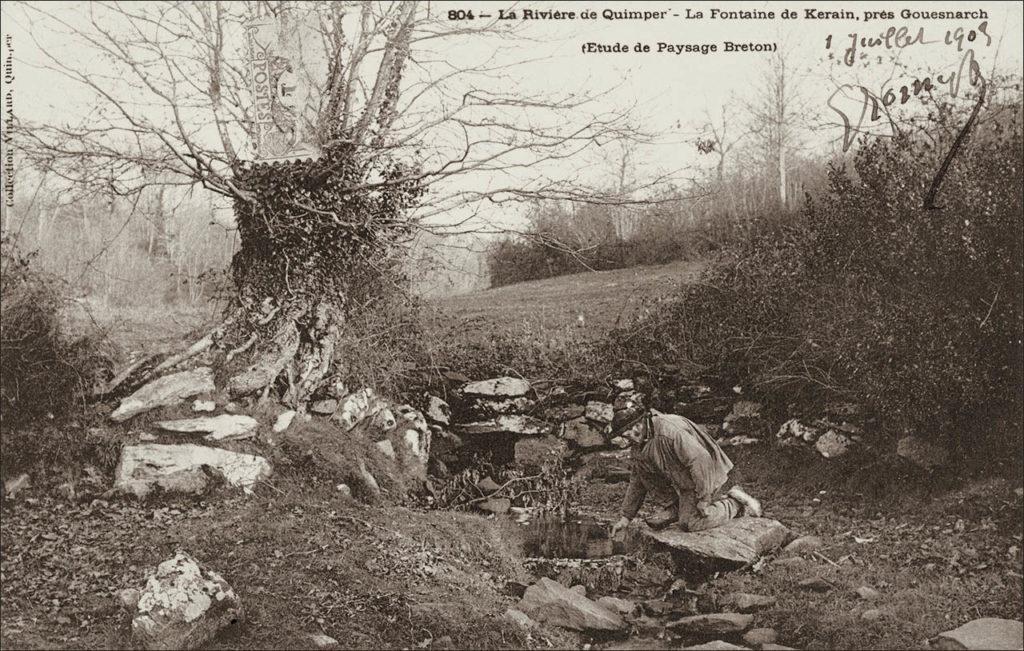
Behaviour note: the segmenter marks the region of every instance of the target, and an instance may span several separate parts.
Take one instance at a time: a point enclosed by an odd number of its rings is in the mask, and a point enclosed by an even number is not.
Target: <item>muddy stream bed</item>
[[[676,635],[665,627],[666,623],[686,616],[714,611],[714,603],[703,596],[707,583],[703,580],[683,580],[677,576],[670,553],[655,548],[639,531],[631,526],[613,539],[610,535],[611,523],[587,517],[558,518],[549,516],[537,518],[521,525],[526,568],[537,578],[548,577],[570,587],[584,585],[587,597],[593,600],[608,596],[631,601],[637,606],[632,613],[623,615],[629,627],[623,633],[593,636],[584,634],[592,648],[622,649],[673,648],[708,640]]]

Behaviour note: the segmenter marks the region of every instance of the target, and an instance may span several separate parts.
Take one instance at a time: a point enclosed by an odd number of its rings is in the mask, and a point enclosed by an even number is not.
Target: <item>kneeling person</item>
[[[619,434],[633,441],[632,467],[629,487],[621,508],[621,517],[612,527],[613,536],[635,518],[647,494],[652,492],[666,507],[660,522],[649,519],[651,526],[670,524],[674,521],[686,531],[701,531],[715,527],[741,515],[757,517],[761,515],[760,503],[740,488],[734,486],[725,496],[718,493],[726,482],[733,463],[703,427],[681,416],[661,413],[652,409],[625,426]]]

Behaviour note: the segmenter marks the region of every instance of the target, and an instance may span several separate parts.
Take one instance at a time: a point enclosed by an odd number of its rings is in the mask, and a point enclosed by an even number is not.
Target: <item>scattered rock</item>
[[[396,458],[396,454],[392,442],[387,439],[375,442],[376,447],[380,450],[380,452],[390,459],[394,460]]]
[[[568,405],[545,408],[542,413],[543,418],[552,422],[563,422],[581,417],[585,414],[585,407],[582,405]]]
[[[927,469],[942,467],[949,463],[949,453],[946,448],[924,437],[911,435],[899,439],[897,446],[897,455],[922,468]]]
[[[504,515],[511,509],[511,501],[507,498],[496,498],[486,500],[478,504],[478,506],[481,510],[499,515]]]
[[[336,486],[336,490],[346,498],[352,498],[352,493],[350,488],[346,483],[341,483]]]
[[[578,584],[571,587],[570,589],[579,594],[586,597],[587,592],[586,585]]]
[[[217,416],[192,418],[168,421],[160,421],[153,423],[155,427],[168,431],[183,433],[206,433],[205,439],[213,441],[237,440],[251,437],[258,426],[258,422],[250,416],[238,414],[222,414]]]
[[[728,613],[714,613],[689,616],[666,623],[666,628],[678,634],[705,636],[738,634],[749,629],[753,622],[753,616],[748,614]]]
[[[863,612],[860,618],[865,621],[876,621],[882,617],[882,611],[878,609],[870,609]]]
[[[450,407],[447,402],[440,398],[435,396],[430,396],[428,400],[428,404],[426,413],[426,417],[434,423],[444,426],[450,425],[451,411]]]
[[[631,615],[636,611],[638,607],[636,603],[627,599],[623,599],[611,596],[602,596],[596,602],[608,609],[619,613],[625,616]]]
[[[201,367],[164,376],[148,383],[129,396],[123,399],[118,407],[109,417],[116,422],[122,422],[134,416],[157,407],[173,405],[189,397],[203,393],[212,393],[216,391],[213,370],[208,367]]]
[[[615,412],[620,412],[626,410],[631,411],[642,407],[644,403],[642,394],[635,391],[628,391],[617,396],[613,403],[613,408]]]
[[[481,491],[487,494],[497,491],[500,487],[489,475],[479,481],[476,485]]]
[[[822,593],[830,591],[833,587],[831,583],[820,577],[815,577],[811,578],[805,579],[798,583],[798,587],[805,590]]]
[[[784,423],[780,428],[776,435],[777,439],[795,438],[808,443],[814,443],[821,436],[822,432],[819,428],[801,423],[799,420],[794,418]]]
[[[761,440],[753,437],[739,435],[719,440],[718,443],[721,447],[734,447],[757,444]]]
[[[384,408],[388,406],[386,402],[380,399],[372,389],[368,387],[344,397],[334,414],[333,418],[341,423],[346,432],[352,430],[355,426]]]
[[[572,420],[565,423],[562,429],[562,438],[573,442],[579,447],[596,447],[605,445],[605,439],[601,432],[588,422],[585,417]]]
[[[244,612],[240,602],[230,585],[217,573],[202,566],[185,552],[178,552],[174,557],[160,564],[149,576],[135,607],[131,625],[132,641],[145,649],[195,649],[206,645],[222,630],[232,625],[239,625],[244,619]]]
[[[946,650],[958,649],[979,649],[996,650],[1013,649],[1018,650],[1024,648],[1024,625],[1021,621],[997,618],[981,618],[969,622],[955,629],[940,634],[930,641],[930,648]]]
[[[745,642],[753,646],[762,648],[766,644],[774,644],[778,638],[778,634],[773,628],[755,628],[746,632],[742,637]]]
[[[824,542],[820,537],[812,535],[798,537],[794,540],[784,547],[782,551],[782,556],[791,556],[809,553],[818,550],[824,546]]]
[[[122,608],[129,612],[133,612],[136,608],[141,597],[141,590],[133,588],[125,588],[117,592],[118,601]]]
[[[536,627],[537,623],[524,613],[518,609],[510,608],[504,612],[504,619],[509,622],[520,626],[526,629],[531,629]]]
[[[857,588],[856,592],[860,598],[869,601],[874,601],[879,599],[882,597],[881,593],[873,588],[866,586],[862,586]]]
[[[7,499],[14,499],[18,492],[27,488],[30,486],[30,478],[28,473],[23,473],[15,477],[4,482],[4,497]]]
[[[704,643],[681,648],[687,650],[721,651],[738,650],[745,650],[747,647],[737,645],[721,640],[716,640]]]
[[[684,532],[674,527],[658,531],[644,530],[645,535],[660,543],[671,547],[677,565],[681,567],[701,566],[709,569],[736,569],[756,562],[760,556],[781,546],[790,536],[789,530],[778,521],[768,518],[741,517],[715,528],[699,532]]]
[[[373,427],[379,431],[386,432],[393,430],[397,425],[397,421],[394,412],[389,408],[383,408],[373,415],[372,418]]]
[[[281,433],[285,431],[289,428],[295,417],[297,412],[293,410],[288,410],[278,415],[272,428],[273,432],[277,433]]]
[[[773,597],[747,593],[729,593],[720,600],[721,606],[733,608],[742,613],[747,613],[770,608],[776,604],[776,599]]]
[[[595,401],[590,401],[586,404],[585,411],[585,418],[593,422],[605,425],[612,423],[614,416],[614,410],[611,404]]]
[[[197,412],[213,412],[216,408],[216,403],[211,400],[196,399],[192,404],[192,411]]]
[[[233,401],[229,401],[229,402],[225,404],[224,409],[227,413],[234,414],[241,413],[242,407],[238,403]]]
[[[339,648],[339,643],[336,639],[324,634],[308,634],[307,638],[311,646],[318,649],[330,649]]]
[[[626,378],[628,379],[621,379],[617,380],[612,383],[613,388],[619,391],[632,391],[634,388],[634,380]]]
[[[829,430],[818,438],[814,445],[816,450],[824,457],[828,459],[836,458],[843,455],[848,452],[853,442],[849,437],[834,430]]]
[[[523,438],[516,442],[514,448],[514,458],[517,464],[528,467],[539,467],[556,461],[567,455],[568,449],[566,442],[552,436],[541,438]]]
[[[477,398],[472,401],[471,406],[471,411],[476,414],[485,418],[500,415],[518,414],[529,411],[534,407],[534,402],[525,396],[515,398],[493,399]]]
[[[228,450],[192,444],[174,445],[148,443],[124,446],[115,474],[114,489],[142,497],[158,487],[166,491],[196,493],[202,492],[207,486],[209,481],[204,466],[218,472],[228,484],[250,490],[254,483],[271,475],[271,465],[262,457],[234,452]]]
[[[513,398],[527,395],[531,389],[529,382],[519,378],[505,376],[491,379],[468,383],[462,389],[463,394],[469,396],[478,396],[487,398],[494,397],[500,397]]]
[[[730,413],[725,416],[722,427],[724,431],[732,435],[749,435],[754,436],[758,435],[764,424],[761,415],[762,403],[745,400],[735,402]]]
[[[626,629],[626,624],[619,614],[600,605],[548,578],[542,578],[527,589],[519,605],[520,610],[534,620],[572,630],[583,631],[620,631]]]
[[[512,415],[508,416],[501,416],[488,420],[456,425],[455,428],[459,434],[466,436],[499,435],[536,436],[548,434],[552,429],[551,423],[532,417],[521,415]]]

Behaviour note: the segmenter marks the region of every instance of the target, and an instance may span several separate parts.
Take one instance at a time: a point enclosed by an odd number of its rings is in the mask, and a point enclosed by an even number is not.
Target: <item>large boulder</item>
[[[949,462],[949,452],[946,448],[923,437],[912,435],[901,438],[897,444],[897,455],[919,467],[926,469],[931,469],[946,466]]]
[[[211,393],[216,390],[213,371],[210,367],[201,367],[164,376],[146,384],[130,395],[122,400],[117,409],[109,417],[116,422],[122,422],[139,414],[158,407],[174,405],[187,398],[203,393]]]
[[[225,628],[240,625],[244,619],[244,610],[232,587],[217,573],[202,566],[187,553],[179,551],[173,558],[163,562],[148,576],[146,585],[134,606],[131,623],[132,642],[143,649],[196,649],[204,646]]]
[[[518,378],[505,376],[481,381],[471,382],[463,386],[462,393],[468,397],[480,397],[489,399],[516,398],[525,396],[532,390],[528,381]]]
[[[778,521],[767,518],[740,517],[716,528],[698,532],[686,532],[673,526],[659,531],[645,529],[644,534],[656,542],[669,547],[677,566],[684,571],[697,572],[738,569],[754,563],[763,555],[783,545],[791,536],[790,531]]]
[[[623,631],[626,627],[626,623],[619,614],[556,582],[548,578],[541,578],[537,583],[527,588],[518,608],[533,620],[572,630],[593,632],[598,631]]]
[[[213,441],[234,440],[251,437],[258,426],[258,422],[252,417],[241,414],[222,414],[217,416],[207,417],[202,417],[156,422],[155,426],[160,429],[182,433],[201,433],[206,434],[205,439]]]
[[[142,497],[159,488],[165,491],[195,493],[203,492],[209,482],[207,470],[211,470],[221,476],[228,484],[248,490],[258,481],[271,475],[271,467],[265,458],[217,448],[191,444],[175,445],[148,443],[123,447],[115,474],[114,489]]]
[[[1024,649],[1024,622],[1015,620],[996,618],[981,618],[969,622],[955,629],[940,634],[928,642],[930,648],[945,650],[983,649],[988,650],[1017,650]]]

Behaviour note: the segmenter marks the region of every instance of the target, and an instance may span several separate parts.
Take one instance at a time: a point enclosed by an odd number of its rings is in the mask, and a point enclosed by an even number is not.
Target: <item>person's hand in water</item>
[[[629,525],[631,521],[629,518],[624,517],[620,517],[620,519],[613,524],[611,530],[611,537],[615,538],[618,533]]]

